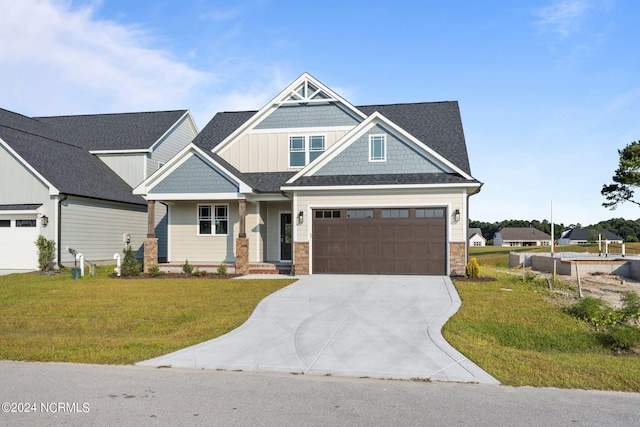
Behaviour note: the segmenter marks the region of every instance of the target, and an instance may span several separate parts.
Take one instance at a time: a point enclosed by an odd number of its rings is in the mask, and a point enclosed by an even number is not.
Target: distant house
[[[592,228],[582,228],[578,229],[570,229],[563,232],[558,240],[558,245],[585,244],[599,241],[610,243],[623,243],[623,238],[607,230]]]
[[[56,252],[55,262],[60,266],[73,265],[75,260],[68,247],[82,254],[91,262],[113,262],[113,253],[121,253],[125,245],[131,245],[138,257],[142,257],[142,245],[148,230],[147,202],[140,196],[132,194],[132,188],[154,172],[197,136],[197,130],[189,112],[185,110],[154,112],[29,118],[0,108],[0,225],[0,269],[32,270],[38,268],[37,248],[34,243],[39,234],[55,242]],[[155,224],[155,233],[160,236],[159,257],[166,257],[167,233],[167,209],[161,205]]]
[[[469,242],[469,246],[479,247],[480,246],[486,246],[486,239],[483,237],[482,232],[480,228],[469,228],[468,237]]]
[[[511,246],[515,247],[528,246],[547,246],[551,244],[551,236],[537,229],[530,227],[507,227],[495,233],[493,246]]]

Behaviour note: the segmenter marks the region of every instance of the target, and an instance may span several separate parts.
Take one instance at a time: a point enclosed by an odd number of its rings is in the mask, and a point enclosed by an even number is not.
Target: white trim
[[[56,196],[60,194],[59,190],[54,186],[42,175],[21,156],[7,143],[0,137],[0,144],[9,152],[11,156],[15,158],[25,167],[39,179],[41,183],[48,187],[49,195],[52,196]]]
[[[150,153],[153,151],[152,150],[148,148],[149,149],[137,149],[115,150],[90,150],[89,153],[92,154],[96,155],[105,154],[135,154]]]
[[[201,202],[196,204],[196,236],[201,237],[225,237],[229,235],[229,230],[230,226],[233,227],[230,220],[229,211],[229,203],[219,203],[211,201]],[[222,206],[226,207],[227,233],[223,234],[219,234],[215,233],[215,223],[216,217],[215,210],[217,206]],[[211,223],[211,234],[200,234],[200,206],[208,206],[211,211],[211,215],[210,219]]]
[[[145,200],[171,200],[175,201],[194,200],[238,200],[246,197],[241,193],[159,193],[157,194],[145,195]]]
[[[289,98],[298,86],[302,84],[308,84],[309,82],[327,94],[330,97],[322,101],[327,102],[333,102],[340,103],[355,115],[365,119],[367,116],[344,99],[309,74],[305,72],[271,100],[261,109],[222,141],[222,142],[212,149],[212,152],[216,153],[221,151],[232,142],[249,131],[258,123],[266,118]],[[303,99],[294,103],[306,102]]]
[[[283,191],[312,191],[316,190],[320,191],[333,190],[367,190],[371,189],[375,190],[386,189],[416,189],[423,188],[427,189],[432,188],[473,188],[482,186],[478,183],[457,183],[453,184],[399,184],[377,185],[359,185],[337,186],[317,186],[295,187],[288,187],[284,186],[280,188]]]
[[[173,203],[167,203],[167,258],[166,262],[171,262],[172,260],[171,254],[172,250],[172,241],[171,237],[172,233],[172,209],[174,205]]]
[[[279,223],[278,232],[278,258],[279,262],[293,262],[293,247],[295,239],[294,238],[294,229],[295,231],[294,222],[294,216],[292,211],[284,210],[278,210],[278,225]],[[291,259],[289,260],[282,259],[282,250],[283,242],[281,238],[282,226],[283,226],[282,219],[282,214],[289,214],[291,217],[292,234],[291,237]]]
[[[371,163],[378,163],[387,161],[387,134],[370,134],[368,140],[368,161]],[[382,158],[378,159],[373,159],[373,138],[382,138]]]
[[[269,128],[251,129],[250,134],[270,134],[274,133],[281,134],[288,134],[299,133],[303,134],[318,133],[337,132],[342,131],[348,132],[352,130],[355,126],[335,126],[313,127],[298,127],[290,128],[292,127],[282,128]]]
[[[261,256],[262,240],[262,225],[260,219],[261,219],[260,210],[260,202],[255,203],[251,203],[255,206],[256,224],[255,231],[253,234],[255,241],[255,245],[256,251],[255,255],[256,262],[262,262],[264,261]]]
[[[179,119],[175,121],[173,125],[163,133],[163,135],[154,142],[149,148],[149,152],[155,151],[158,145],[171,133],[180,125],[183,119],[189,119],[188,122],[194,134],[196,135],[198,134],[198,130],[196,125],[192,118],[189,110],[187,110]]]
[[[326,133],[322,132],[305,134],[307,133],[292,132],[288,136],[288,169],[301,169],[305,167],[313,161],[310,158],[312,153],[320,153],[318,157],[322,155],[326,150],[327,142],[327,138]],[[304,153],[304,165],[298,166],[291,166],[291,153]],[[303,138],[304,142],[303,150],[291,151],[291,138]],[[323,150],[311,150],[311,137],[321,137],[323,141]]]

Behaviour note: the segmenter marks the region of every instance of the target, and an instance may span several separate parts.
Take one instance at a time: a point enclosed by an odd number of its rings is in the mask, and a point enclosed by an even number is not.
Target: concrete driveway
[[[141,362],[137,365],[183,367],[230,370],[264,371],[380,378],[410,379],[417,378],[445,381],[488,383],[498,384],[497,380],[481,369],[448,344],[441,335],[441,326],[460,308],[460,299],[450,279],[442,276],[376,276],[354,275],[313,275],[303,277],[295,283],[265,298],[258,306],[246,323],[226,335],[164,356]]]

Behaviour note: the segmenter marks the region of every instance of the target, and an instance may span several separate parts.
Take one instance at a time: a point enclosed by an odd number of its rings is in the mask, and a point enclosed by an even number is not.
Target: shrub
[[[39,235],[36,241],[34,242],[38,249],[38,265],[40,271],[48,271],[52,269],[53,261],[54,260],[55,242],[54,240],[47,240],[43,235]]]
[[[605,327],[614,325],[621,319],[621,315],[610,307],[602,300],[592,297],[585,297],[565,311],[577,318],[588,322],[596,327]]]
[[[131,247],[132,246],[128,246],[123,250],[124,258],[122,263],[121,272],[122,276],[135,276],[140,274],[142,269],[135,256]]]
[[[627,291],[622,295],[623,306],[620,311],[624,319],[624,320],[631,319],[640,319],[640,296],[638,293],[631,291]]]
[[[602,337],[603,341],[609,345],[614,352],[623,352],[640,346],[640,329],[630,326],[621,324],[613,327],[606,333]]]
[[[160,267],[156,264],[154,264],[149,267],[149,275],[153,277],[156,277],[165,275],[166,273],[160,270]]]
[[[470,278],[478,278],[480,274],[480,268],[476,258],[474,257],[469,260],[469,261],[466,266],[465,271],[465,275]]]
[[[217,268],[217,274],[220,275],[226,275],[227,273],[227,266],[225,263],[221,263]]]
[[[193,266],[190,264],[189,263],[188,258],[182,266],[182,269],[183,273],[188,274],[192,274],[194,270],[194,266]]]

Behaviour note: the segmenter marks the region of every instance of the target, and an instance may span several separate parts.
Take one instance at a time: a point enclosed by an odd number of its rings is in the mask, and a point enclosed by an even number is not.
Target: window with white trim
[[[289,167],[303,167],[321,155],[325,150],[325,135],[297,135],[289,137]]]
[[[198,235],[228,235],[228,205],[224,204],[216,205],[207,205],[203,204],[198,206]]]
[[[386,161],[386,135],[369,135],[369,162],[382,162]]]

